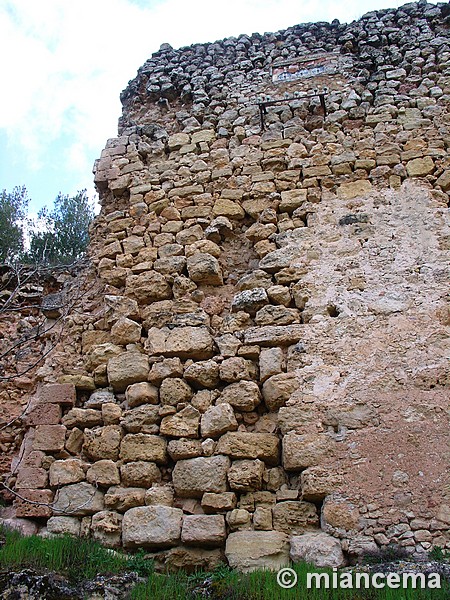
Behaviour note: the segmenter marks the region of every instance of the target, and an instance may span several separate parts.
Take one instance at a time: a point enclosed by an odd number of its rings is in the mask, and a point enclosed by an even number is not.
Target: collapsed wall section
[[[122,95],[124,107],[117,138],[110,139],[94,169],[102,210],[92,229],[91,257],[104,289],[80,338],[84,366],[75,379],[41,388],[28,416],[29,429],[16,470],[17,516],[47,519],[47,531],[90,534],[111,546],[147,547],[169,566],[212,566],[224,558],[241,569],[277,565],[307,557],[319,546],[331,566],[393,541],[419,555],[436,545],[449,547],[450,501],[445,450],[448,446],[446,353],[448,237],[445,220],[450,186],[449,145],[450,40],[446,23],[447,7],[415,3],[396,10],[376,11],[349,25],[320,23],[297,26],[276,34],[252,35],[174,50],[165,44],[141,69]]]

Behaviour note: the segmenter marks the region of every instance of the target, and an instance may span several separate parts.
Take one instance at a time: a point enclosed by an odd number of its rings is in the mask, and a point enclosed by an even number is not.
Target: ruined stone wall
[[[16,492],[24,498],[44,499],[49,507],[16,500],[17,517],[48,518],[47,531],[90,534],[112,546],[146,547],[168,566],[197,565],[210,568],[224,557],[235,567],[273,566],[308,557],[320,542],[331,566],[393,541],[419,556],[435,545],[449,548],[450,492],[448,477],[448,240],[450,49],[447,6],[421,3],[369,13],[351,25],[320,23],[296,26],[274,34],[256,34],[175,50],[166,44],[146,62],[122,94],[123,110],[118,137],[109,140],[94,168],[102,209],[92,230],[91,257],[102,286],[82,325],[72,332],[84,364],[71,374],[49,376],[33,404],[28,431],[17,468]],[[298,79],[273,82],[284,67]]]

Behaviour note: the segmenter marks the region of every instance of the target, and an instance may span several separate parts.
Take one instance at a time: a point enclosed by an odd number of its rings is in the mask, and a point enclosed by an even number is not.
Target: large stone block
[[[218,260],[212,255],[205,253],[197,253],[187,258],[187,267],[190,279],[196,283],[215,286],[223,284],[222,271]]]
[[[53,516],[53,511],[51,506],[53,501],[54,495],[52,491],[47,489],[16,489],[16,493],[20,494],[21,498],[17,497],[14,501],[14,505],[17,518],[47,518]]]
[[[288,471],[299,471],[309,467],[321,464],[331,453],[333,449],[333,440],[326,434],[320,434],[300,435],[293,433],[289,433],[283,437],[283,467]]]
[[[120,483],[120,476],[117,464],[111,460],[99,460],[92,465],[88,470],[86,476],[87,481],[92,484],[107,487],[121,484]]]
[[[278,570],[289,565],[289,544],[287,535],[277,531],[239,531],[230,534],[227,539],[225,553],[231,567],[243,572],[247,572],[260,569]]]
[[[117,486],[113,486],[108,489],[104,499],[106,508],[112,510],[116,510],[120,512],[125,512],[131,508],[145,505],[145,500],[146,490],[143,488],[126,488]]]
[[[372,185],[370,181],[366,180],[357,180],[355,181],[341,184],[337,191],[338,197],[343,200],[347,200],[352,199],[358,197],[364,196],[370,193],[372,189]]]
[[[131,408],[144,404],[158,404],[159,400],[158,389],[157,387],[148,382],[140,382],[131,385],[127,388],[125,394],[128,405]]]
[[[200,411],[189,405],[179,412],[171,416],[164,417],[161,422],[160,427],[160,434],[166,436],[180,438],[180,437],[191,438],[198,438],[199,433]]]
[[[263,477],[265,468],[264,462],[257,460],[242,460],[231,463],[232,465],[228,472],[228,479],[231,489],[239,491],[245,491],[247,492],[259,490],[262,488]]]
[[[290,324],[292,325],[267,326],[251,328],[244,330],[244,343],[250,345],[257,344],[264,347],[271,346],[288,346],[296,343],[301,339],[304,334],[304,325],[298,324]]]
[[[118,548],[121,544],[121,537],[123,516],[115,511],[102,511],[93,515],[91,523],[91,528],[92,538],[100,543],[104,546],[110,548]]]
[[[181,541],[185,544],[192,546],[213,547],[223,545],[226,539],[225,517],[221,515],[185,515],[183,521],[181,537]]]
[[[127,434],[122,440],[120,448],[120,457],[124,462],[145,461],[154,462],[158,464],[165,464],[167,461],[167,443],[164,438],[154,435],[138,433],[140,434]]]
[[[180,541],[183,512],[181,509],[157,505],[155,506],[149,506],[132,508],[124,514],[122,525],[122,531],[123,545],[127,548],[138,548],[142,547],[154,549],[165,548],[176,545]]]
[[[234,459],[260,459],[272,466],[276,466],[279,462],[279,440],[278,435],[261,433],[239,432],[228,432],[219,439],[216,449],[216,454],[224,454],[229,456]]]
[[[46,470],[42,468],[38,467],[33,467],[21,467],[18,472],[15,487],[22,489],[38,489],[47,488],[48,484],[48,474]]]
[[[76,389],[74,385],[70,384],[50,384],[52,385],[47,385],[41,388],[39,392],[39,403],[52,403],[67,406],[73,406],[76,401]]]
[[[82,482],[63,487],[57,490],[55,501],[53,507],[55,513],[69,513],[72,515],[91,515],[104,509],[104,494],[92,485],[86,482]]]
[[[273,525],[276,530],[289,534],[303,533],[304,531],[314,529],[319,527],[319,518],[317,512],[316,506],[312,503],[300,501],[287,501],[277,503],[273,508]]]
[[[261,402],[261,396],[258,385],[252,381],[245,381],[245,380],[226,386],[217,402],[229,404],[238,410],[248,412],[253,411]]]
[[[293,562],[304,562],[312,564],[319,568],[328,568],[341,567],[345,565],[345,560],[339,540],[323,532],[308,532],[298,536],[291,537],[290,542],[291,546],[290,551],[290,557]]]
[[[159,412],[159,405],[145,404],[124,412],[119,424],[129,433],[147,433],[151,434],[158,433],[158,425],[161,419]]]
[[[416,158],[407,162],[406,169],[409,177],[420,176],[425,176],[433,172],[435,168],[434,162],[431,156],[426,156],[422,158]]]
[[[170,299],[172,295],[172,291],[170,286],[163,275],[155,271],[145,271],[137,275],[129,275],[126,279],[126,283],[125,294],[137,301],[139,305],[143,305],[160,300]]]
[[[226,492],[228,488],[227,483],[227,474],[230,464],[230,460],[224,456],[215,456],[211,457],[201,457],[178,461],[175,466],[172,477],[176,494],[182,497],[201,498],[204,492],[212,492],[217,493]]]
[[[316,466],[305,469],[301,474],[301,487],[303,499],[310,501],[316,502],[321,500],[334,491],[338,487],[342,480],[339,474],[334,472],[331,470]]]
[[[138,352],[125,352],[109,360],[107,366],[108,379],[115,392],[124,392],[128,386],[138,382],[143,382],[147,380],[149,369],[148,357]]]
[[[62,425],[40,425],[35,427],[35,434],[33,444],[33,450],[40,450],[46,452],[58,452],[64,449],[66,432],[66,427]]]
[[[234,411],[231,405],[227,403],[222,403],[208,408],[201,418],[201,435],[205,438],[215,438],[219,437],[228,431],[235,431],[238,427],[238,423],[235,416]]]
[[[46,425],[56,425],[60,423],[62,413],[61,406],[57,404],[47,403],[35,405],[24,417],[24,422],[27,426]]]
[[[81,522],[78,518],[74,517],[66,516],[55,516],[48,519],[47,524],[47,531],[52,534],[57,535],[66,535],[79,536],[81,528]]]
[[[69,428],[77,427],[80,429],[96,427],[103,424],[103,421],[101,411],[89,408],[85,409],[81,408],[73,408],[62,418],[62,424]]]
[[[84,435],[83,453],[92,461],[96,461],[104,459],[108,459],[116,461],[119,457],[119,450],[122,437],[122,427],[115,425],[111,425],[91,430],[85,430]]]
[[[237,505],[237,498],[234,492],[215,493],[207,492],[202,495],[201,505],[205,513],[224,513],[235,509]]]
[[[161,481],[161,472],[155,463],[143,461],[135,461],[137,462],[132,462],[121,465],[120,470],[123,485],[127,487],[137,487],[150,488],[155,483]]]
[[[299,382],[297,377],[292,373],[279,373],[266,380],[261,391],[266,405],[270,412],[274,412],[283,406],[290,397],[299,387]]]
[[[66,460],[57,460],[52,463],[49,470],[50,485],[53,487],[77,483],[85,479],[85,471],[83,468],[83,464],[81,460],[75,458],[71,458]]]
[[[185,326],[172,329],[164,327],[160,329],[155,327],[150,329],[148,333],[148,339],[146,343],[146,349],[153,355],[161,354],[167,357],[176,357],[180,359],[186,359],[191,358],[195,360],[201,360],[213,357],[213,338],[206,327],[201,327]]]

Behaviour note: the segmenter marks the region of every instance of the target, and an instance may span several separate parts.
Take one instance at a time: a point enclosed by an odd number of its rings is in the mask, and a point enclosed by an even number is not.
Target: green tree
[[[16,259],[20,254],[23,249],[24,241],[23,224],[26,214],[29,201],[26,188],[22,187],[16,186],[10,194],[4,189],[1,194],[0,199],[0,262],[7,262]]]
[[[38,214],[38,222],[30,238],[30,247],[28,258],[35,262],[47,264],[70,264],[82,255],[85,251],[89,241],[88,228],[95,214],[93,205],[87,195],[86,190],[82,190],[72,197],[60,193],[55,200],[53,210],[49,211],[45,206]]]

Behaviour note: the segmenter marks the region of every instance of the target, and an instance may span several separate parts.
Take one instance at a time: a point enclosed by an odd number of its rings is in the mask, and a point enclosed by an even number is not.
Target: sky
[[[35,212],[46,204],[50,209],[59,192],[71,195],[86,188],[90,197],[95,198],[92,168],[108,138],[117,136],[117,121],[121,113],[120,93],[135,76],[138,68],[164,43],[170,43],[174,48],[218,40],[242,34],[273,32],[296,24],[337,19],[344,23],[357,19],[370,10],[401,6],[405,1],[385,0],[347,0],[341,3],[327,0],[137,0],[0,0],[0,78],[2,90],[0,94],[0,190],[12,191],[15,186],[25,185],[31,198],[30,211]]]

